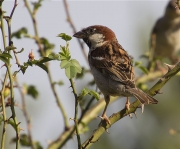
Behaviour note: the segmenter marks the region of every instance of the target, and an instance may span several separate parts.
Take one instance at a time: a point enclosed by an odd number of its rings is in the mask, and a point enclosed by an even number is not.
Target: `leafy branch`
[[[65,69],[66,76],[67,76],[70,82],[73,92],[75,99],[75,108],[74,119],[73,119],[75,123],[75,128],[77,137],[78,145],[78,149],[81,149],[81,140],[79,131],[78,126],[78,108],[79,98],[77,94],[76,89],[74,84],[73,79],[77,74],[77,73],[81,73],[82,69],[78,61],[74,59],[71,59],[71,56],[69,50],[69,45],[68,41],[72,40],[71,39],[71,37],[63,33],[59,34],[58,37],[60,37],[64,40],[66,41],[66,46],[61,46],[61,52],[59,53],[60,55],[60,61],[61,61],[60,65],[62,69]]]
[[[25,5],[29,13],[32,20],[35,34],[35,37],[33,38],[36,42],[38,46],[40,52],[40,56],[41,55],[45,57],[47,55],[45,49],[45,45],[43,49],[43,46],[40,44],[42,44],[42,40],[40,39],[43,39],[39,37],[38,29],[37,25],[36,16],[37,12],[41,5],[42,0],[38,0],[38,2],[34,2],[33,5],[33,9],[31,9],[29,4],[27,0],[24,0]],[[54,82],[52,78],[51,71],[50,73],[48,63],[46,63],[46,67],[47,67],[49,83],[50,83],[52,91],[56,100],[58,106],[63,116],[65,128],[65,130],[68,129],[69,126],[68,121],[67,115],[63,106],[59,97],[55,88],[55,86]]]

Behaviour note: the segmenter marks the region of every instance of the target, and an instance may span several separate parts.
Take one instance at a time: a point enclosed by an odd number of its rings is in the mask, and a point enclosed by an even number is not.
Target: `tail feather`
[[[142,104],[156,104],[159,102],[157,100],[146,93],[141,90],[137,88],[130,88],[128,89],[127,90],[127,91],[140,101]]]

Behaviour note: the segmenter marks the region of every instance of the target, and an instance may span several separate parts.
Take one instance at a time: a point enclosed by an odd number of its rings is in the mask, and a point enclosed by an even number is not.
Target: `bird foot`
[[[111,124],[111,123],[109,119],[106,115],[101,115],[103,116],[99,116],[97,117],[101,118],[101,121],[99,125],[100,127],[102,123],[102,121],[106,121],[110,126]]]
[[[127,109],[129,117],[132,118],[133,117],[131,113],[129,113],[130,109],[130,103],[128,99],[125,105],[126,110]]]

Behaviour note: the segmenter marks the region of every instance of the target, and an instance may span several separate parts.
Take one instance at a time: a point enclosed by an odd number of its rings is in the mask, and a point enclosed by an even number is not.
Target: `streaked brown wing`
[[[116,81],[118,81],[124,84],[125,85],[132,87],[135,87],[134,78],[134,71],[131,60],[127,53],[122,47],[115,39],[112,43],[106,43],[106,45],[103,45],[103,49],[102,50],[102,46],[99,48],[97,48],[91,52],[91,54],[93,61],[92,61],[94,66],[99,69],[102,73],[104,75]],[[97,56],[98,54],[98,58]]]

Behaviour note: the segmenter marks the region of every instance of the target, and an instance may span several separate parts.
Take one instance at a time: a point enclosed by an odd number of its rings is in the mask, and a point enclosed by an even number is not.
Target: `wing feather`
[[[130,87],[135,87],[134,76],[134,70],[132,65],[132,61],[130,57],[129,57],[127,53],[117,41],[118,40],[115,40],[110,43],[111,42],[108,42],[104,45],[95,49],[96,50],[91,51],[93,65],[102,72],[103,75],[112,79],[113,80],[118,81]],[[98,54],[98,58],[97,56]]]

